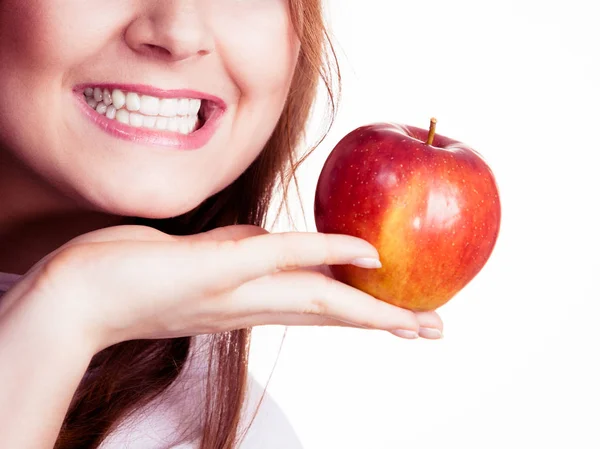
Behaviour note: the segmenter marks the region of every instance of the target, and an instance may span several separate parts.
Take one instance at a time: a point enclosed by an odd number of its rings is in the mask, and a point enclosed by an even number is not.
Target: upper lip
[[[148,85],[140,84],[104,83],[101,82],[97,83],[87,83],[78,85],[73,89],[77,93],[82,93],[86,88],[91,87],[105,88],[110,90],[119,89],[128,92],[134,92],[161,98],[188,98],[212,101],[222,110],[226,110],[226,105],[225,101],[217,96],[192,89],[163,89]]]

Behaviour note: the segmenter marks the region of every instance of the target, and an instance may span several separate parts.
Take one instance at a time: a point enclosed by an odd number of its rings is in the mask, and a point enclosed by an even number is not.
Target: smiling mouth
[[[181,97],[175,98],[163,98],[121,89],[112,89],[105,87],[87,87],[81,92],[88,106],[98,114],[122,124],[137,128],[141,128],[155,131],[188,135],[198,131],[217,112],[218,106],[212,100],[206,99]]]

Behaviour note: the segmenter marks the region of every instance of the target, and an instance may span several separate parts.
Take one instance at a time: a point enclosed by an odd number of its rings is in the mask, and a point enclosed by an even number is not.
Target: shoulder
[[[240,446],[240,449],[304,449],[291,423],[281,408],[267,390],[257,411],[256,416]],[[261,385],[249,374],[248,389],[248,397],[242,421],[242,431],[246,429],[255,412],[264,390],[264,386]]]

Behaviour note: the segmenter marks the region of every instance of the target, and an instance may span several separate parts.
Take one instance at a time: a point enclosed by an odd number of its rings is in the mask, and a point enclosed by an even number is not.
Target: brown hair
[[[323,81],[329,98],[326,134],[332,122],[340,84],[339,68],[331,42],[324,25],[320,0],[290,0],[290,10],[292,21],[301,44],[299,57],[285,107],[272,135],[260,155],[236,181],[204,202],[195,209],[179,217],[161,220],[134,218],[136,224],[146,225],[174,235],[189,235],[232,224],[251,224],[263,227],[275,187],[283,187],[283,200],[287,206],[288,187],[293,179],[297,186],[295,171],[316,145],[300,156],[295,149],[301,144],[305,128],[316,97],[319,80]],[[191,337],[158,340],[138,340],[122,342],[100,352],[93,357],[86,376],[75,393],[54,449],[97,448],[118,422],[136,409],[147,404],[164,392],[179,375],[189,355]],[[208,375],[205,387],[204,408],[199,426],[202,431],[200,447],[204,449],[233,449],[239,442],[239,428],[246,389],[250,328],[208,336]]]

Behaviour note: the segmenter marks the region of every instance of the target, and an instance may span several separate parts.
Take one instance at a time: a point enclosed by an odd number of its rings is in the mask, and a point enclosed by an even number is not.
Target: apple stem
[[[426,143],[428,145],[432,145],[434,140],[436,127],[437,119],[435,118],[431,118],[430,121],[430,125],[428,137]]]

